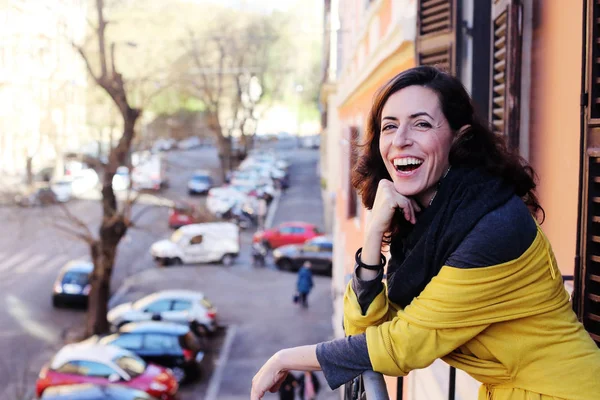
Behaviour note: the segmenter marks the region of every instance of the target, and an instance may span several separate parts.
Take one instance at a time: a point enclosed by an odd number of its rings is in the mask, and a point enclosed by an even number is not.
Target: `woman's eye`
[[[387,125],[382,128],[382,132],[385,132],[390,130],[394,128],[396,126],[389,124],[391,125]]]
[[[415,124],[415,126],[419,128],[431,128],[431,124],[427,122],[422,121]]]

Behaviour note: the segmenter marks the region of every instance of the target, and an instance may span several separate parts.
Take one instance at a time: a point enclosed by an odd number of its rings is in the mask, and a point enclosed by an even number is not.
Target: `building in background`
[[[73,49],[71,42],[79,43],[83,42],[86,26],[86,2],[82,0],[59,0],[50,2],[7,0],[0,5],[0,170],[3,174],[21,178],[25,176],[29,163],[33,172],[46,168],[60,170],[63,153],[77,150],[85,139],[86,114],[85,97],[87,74],[85,66],[79,56]]]
[[[537,192],[546,215],[542,228],[549,238],[568,288],[575,289],[573,300],[574,308],[593,338],[600,344],[600,179],[600,69],[598,62],[600,51],[599,7],[594,2],[578,0],[566,7],[560,2],[532,0],[327,0],[325,9],[330,45],[325,48],[326,72],[321,92],[321,102],[326,115],[327,154],[324,160],[323,176],[333,215],[332,228],[335,242],[333,279],[334,309],[333,323],[336,335],[342,336],[342,295],[353,271],[355,250],[362,244],[364,226],[368,216],[350,183],[355,143],[361,139],[367,115],[375,90],[388,79],[405,69],[417,65],[434,65],[459,77],[472,96],[479,113],[489,120],[497,134],[505,136],[509,145],[533,166],[539,177]],[[478,383],[459,371],[455,373],[444,362],[438,361],[427,369],[415,371],[402,380],[388,379],[388,389],[393,399],[476,399]]]

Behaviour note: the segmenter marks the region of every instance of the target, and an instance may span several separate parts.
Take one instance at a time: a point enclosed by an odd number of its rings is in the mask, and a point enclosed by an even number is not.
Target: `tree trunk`
[[[91,253],[94,266],[91,281],[91,289],[88,299],[88,311],[86,327],[86,335],[107,333],[110,327],[107,319],[108,303],[110,296],[110,284],[119,241],[126,235],[129,224],[124,215],[118,212],[117,200],[112,185],[112,181],[118,167],[125,163],[135,131],[134,127],[139,114],[135,109],[124,114],[125,119],[123,136],[118,145],[111,150],[108,163],[104,171],[102,193],[103,218],[99,230],[99,239],[91,244]]]

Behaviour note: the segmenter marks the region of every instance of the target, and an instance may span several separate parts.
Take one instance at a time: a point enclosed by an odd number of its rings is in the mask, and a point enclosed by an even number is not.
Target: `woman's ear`
[[[471,125],[469,124],[462,126],[458,131],[455,137],[454,142],[456,142],[463,139],[468,139],[469,137],[469,133],[471,129]]]

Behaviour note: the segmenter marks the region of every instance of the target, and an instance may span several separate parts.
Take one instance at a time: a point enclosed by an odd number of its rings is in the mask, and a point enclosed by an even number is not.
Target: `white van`
[[[220,262],[227,266],[232,265],[240,250],[240,244],[239,227],[233,223],[223,222],[216,223],[206,223],[186,225],[176,230],[169,239],[158,241],[151,246],[150,253],[155,260],[163,265],[197,263],[207,263]]]

